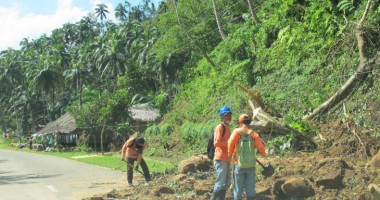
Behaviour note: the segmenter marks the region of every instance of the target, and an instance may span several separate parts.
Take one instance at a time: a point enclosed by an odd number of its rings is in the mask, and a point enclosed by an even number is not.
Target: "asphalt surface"
[[[71,200],[80,199],[102,193],[108,192],[114,189],[121,189],[127,185],[126,174],[119,171],[87,164],[75,161],[52,156],[28,153],[18,151],[0,150],[0,199],[9,200],[20,200],[24,199],[29,200]]]

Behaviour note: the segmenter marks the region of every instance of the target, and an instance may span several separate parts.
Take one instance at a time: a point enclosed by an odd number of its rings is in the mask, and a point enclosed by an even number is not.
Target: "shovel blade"
[[[266,166],[264,167],[262,172],[260,173],[265,177],[269,177],[273,175],[275,171],[274,167],[271,165]]]

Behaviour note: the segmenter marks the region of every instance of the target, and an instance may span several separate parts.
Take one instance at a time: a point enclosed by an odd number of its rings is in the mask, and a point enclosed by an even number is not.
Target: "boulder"
[[[366,165],[366,170],[373,171],[379,171],[380,169],[380,150]]]
[[[179,173],[186,174],[190,172],[201,171],[207,171],[211,168],[212,164],[212,161],[205,155],[196,155],[184,160],[183,160],[180,162],[178,167]]]
[[[320,178],[316,180],[316,185],[323,188],[330,189],[336,189],[340,187],[344,178],[345,173],[345,169],[352,169],[348,163],[344,160],[340,158],[324,158],[326,159],[321,159],[318,163],[318,174]]]
[[[375,184],[370,184],[368,187],[369,192],[371,193],[375,200],[376,199],[380,199],[380,186]]]
[[[341,168],[323,178],[316,181],[316,185],[318,186],[322,186],[327,189],[335,189],[339,188],[342,184],[342,179],[343,181],[345,171],[343,170],[345,169]]]
[[[315,191],[311,184],[309,180],[304,179],[292,178],[294,179],[289,179],[285,181],[285,183],[281,185],[281,188],[284,193],[286,197],[293,198],[307,198],[311,197],[315,195]]]

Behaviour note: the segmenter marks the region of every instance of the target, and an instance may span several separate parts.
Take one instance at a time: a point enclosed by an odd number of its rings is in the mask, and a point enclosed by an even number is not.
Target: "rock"
[[[211,168],[212,164],[212,160],[208,159],[206,155],[196,155],[198,156],[193,156],[188,159],[184,160],[183,160],[180,162],[178,167],[179,173],[186,174],[190,172],[201,171],[207,171]]]
[[[375,199],[380,199],[380,187],[379,185],[371,184],[368,186],[368,189],[374,198]]]
[[[292,179],[286,180],[284,184],[281,185],[281,188],[285,195],[286,196],[290,198],[307,198],[311,197],[315,195],[315,193],[314,189],[311,184],[310,181],[304,179],[300,179],[294,178]]]
[[[366,170],[372,171],[376,171],[380,170],[380,150],[366,165]]]
[[[318,163],[318,175],[315,181],[317,186],[326,189],[335,189],[339,188],[342,184],[345,172],[345,169],[351,169],[351,168],[347,163],[346,161],[341,158],[333,157],[335,158],[329,158],[321,159]]]
[[[333,172],[322,179],[316,181],[316,184],[319,188],[319,186],[323,186],[324,188],[331,189],[335,189],[340,188],[338,187],[342,185],[342,179],[343,181],[345,170],[342,168],[338,170],[334,172]]]
[[[154,192],[155,194],[155,196],[160,196],[162,194],[174,194],[175,191],[171,188],[166,186],[163,186],[161,187]]]

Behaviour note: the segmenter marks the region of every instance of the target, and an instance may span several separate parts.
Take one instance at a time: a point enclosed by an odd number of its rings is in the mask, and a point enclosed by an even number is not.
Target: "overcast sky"
[[[15,49],[19,49],[19,44],[23,38],[36,39],[40,37],[43,33],[50,35],[52,30],[63,27],[62,25],[69,22],[72,23],[78,22],[82,17],[93,11],[97,4],[102,3],[106,4],[110,13],[107,17],[110,19],[114,19],[114,9],[118,3],[124,3],[124,0],[0,0],[0,51],[4,50],[10,47]],[[134,6],[139,5],[143,3],[143,0],[126,0]],[[151,0],[157,8],[158,4],[162,0]]]

